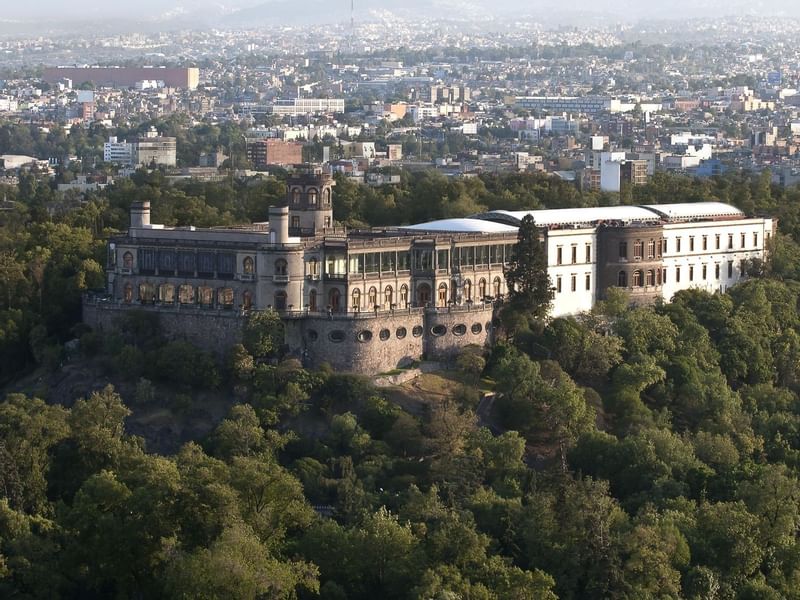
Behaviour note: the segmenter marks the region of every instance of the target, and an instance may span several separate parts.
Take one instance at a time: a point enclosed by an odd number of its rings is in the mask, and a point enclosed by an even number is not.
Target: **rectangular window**
[[[681,271],[680,267],[676,267],[675,272],[675,279],[676,283],[679,283],[680,281],[681,275]]]
[[[655,258],[656,244],[655,240],[650,240],[648,243],[648,259],[652,259]]]
[[[575,292],[577,288],[577,278],[575,274],[571,274],[571,292]]]
[[[585,276],[585,288],[588,292],[591,288],[591,275],[587,273]]]
[[[363,274],[365,271],[365,263],[363,254],[349,255],[349,273],[354,274]]]
[[[291,227],[294,229],[299,229],[300,227],[300,217],[298,216],[292,216],[291,219]]]
[[[556,281],[556,293],[561,293],[562,289],[562,278],[561,276],[557,276]]]
[[[689,267],[689,281],[693,281],[694,273],[694,267],[693,265]]]
[[[396,252],[381,252],[381,272],[394,272],[396,263]]]
[[[704,251],[708,249],[708,236],[704,235],[702,237],[702,248]]]
[[[585,262],[590,264],[591,260],[591,244],[586,244],[585,249]]]
[[[690,236],[689,239],[689,251],[692,252],[694,251],[694,236]]]
[[[744,259],[740,261],[740,276],[743,277],[746,275],[746,267],[747,263],[746,259]]]
[[[716,265],[715,263],[715,277],[718,281],[720,278],[720,266],[718,262]]]
[[[627,243],[627,242],[622,241],[624,242],[619,242],[619,258],[625,260],[628,258]]]
[[[665,266],[662,270],[662,282],[665,286],[667,282],[667,269]]]
[[[681,239],[682,238],[678,237],[676,239],[676,253],[680,253],[681,251]]]
[[[556,259],[556,263],[557,265],[561,265],[563,261],[563,248],[560,246],[558,246],[557,249]]]
[[[728,278],[732,278],[733,276],[733,261],[728,261]]]
[[[732,233],[729,233],[728,236],[728,249],[731,250],[733,249],[734,245],[733,241],[733,237],[734,237]]]
[[[380,269],[380,253],[372,252],[374,253],[368,253],[364,255],[365,261],[365,273],[378,273]]]
[[[397,267],[398,271],[406,271],[410,270],[411,256],[410,251],[400,251],[397,255],[397,260],[398,262]]]
[[[577,262],[577,245],[572,245],[571,248],[571,264],[576,264]]]
[[[716,234],[715,237],[715,247],[716,249],[720,249],[721,245],[721,238],[720,234]]]
[[[707,267],[704,263],[702,266],[702,279],[705,280],[707,279]]]
[[[753,234],[753,246],[757,248],[758,246],[758,234],[759,233],[755,232]]]
[[[643,256],[643,242],[637,240],[634,244],[634,259],[637,260],[641,260]]]
[[[668,239],[664,238],[662,240],[662,255],[665,255],[667,252],[667,240]]]
[[[746,244],[746,235],[743,231],[740,235],[740,245],[742,249],[744,249]]]
[[[437,250],[437,268],[439,272],[446,272],[448,268],[449,262],[449,250]],[[469,249],[472,250],[472,248]]]
[[[489,247],[485,246],[479,246],[475,248],[475,262],[476,266],[486,266],[489,261]]]

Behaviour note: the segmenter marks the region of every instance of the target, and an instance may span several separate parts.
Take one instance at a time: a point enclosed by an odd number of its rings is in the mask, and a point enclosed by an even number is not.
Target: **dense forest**
[[[182,342],[163,340],[156,319],[132,312],[115,335],[100,336],[79,323],[81,293],[104,285],[105,238],[126,226],[131,201],[151,199],[155,220],[172,225],[215,225],[260,220],[284,192],[278,178],[167,185],[160,173],[141,172],[85,199],[55,194],[52,181],[28,173],[3,193],[15,208],[0,212],[0,376],[11,391],[25,378],[31,389],[11,392],[0,405],[0,596],[14,598],[126,598],[525,599],[632,598],[759,599],[800,597],[800,314],[800,190],[771,187],[768,173],[699,180],[661,174],[618,197],[583,191],[543,175],[489,175],[457,181],[432,172],[405,174],[399,187],[367,188],[339,178],[335,192],[336,217],[349,226],[387,225],[470,214],[481,210],[718,200],[781,219],[770,260],[725,295],[684,290],[667,304],[632,309],[623,293],[613,293],[591,313],[549,320],[527,302],[511,300],[500,316],[503,334],[492,350],[467,349],[445,374],[447,390],[405,402],[364,378],[323,370],[311,372],[281,354],[281,324],[267,312],[249,321],[243,341],[222,360]],[[227,414],[207,433],[170,451],[157,452],[126,426],[133,413],[155,408],[185,414],[204,393],[224,399]],[[48,374],[88,363],[100,373],[90,394],[58,397],[45,385]],[[493,403],[480,399],[484,391],[497,392]],[[526,277],[517,264],[510,276]]]

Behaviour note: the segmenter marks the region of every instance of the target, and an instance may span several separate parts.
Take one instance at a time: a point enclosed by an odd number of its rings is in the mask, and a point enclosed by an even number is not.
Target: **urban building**
[[[134,144],[135,158],[135,164],[147,166],[155,165],[166,166],[176,166],[176,138],[160,136],[154,127],[150,127],[152,128],[142,136],[139,137]]]
[[[345,106],[344,99],[324,98],[297,98],[289,100],[278,100],[270,107],[272,114],[278,115],[297,116],[308,114],[331,113],[343,113]]]
[[[199,68],[133,67],[56,67],[54,68],[45,68],[42,79],[49,84],[55,84],[65,79],[69,79],[77,84],[85,82],[92,82],[99,87],[135,87],[137,82],[154,80],[163,82],[165,86],[192,90],[196,89],[199,82]]]
[[[302,162],[302,152],[303,144],[299,142],[286,141],[275,139],[265,139],[248,140],[247,147],[247,158],[255,168],[264,168],[270,165],[285,165],[298,164]]]

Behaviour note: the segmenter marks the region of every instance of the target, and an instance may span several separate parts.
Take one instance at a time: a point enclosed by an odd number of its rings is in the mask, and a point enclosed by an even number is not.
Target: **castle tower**
[[[323,171],[321,167],[309,165],[297,169],[288,176],[287,183],[287,204],[289,208],[289,234],[293,236],[311,236],[333,226],[332,189],[335,183],[331,174]]]

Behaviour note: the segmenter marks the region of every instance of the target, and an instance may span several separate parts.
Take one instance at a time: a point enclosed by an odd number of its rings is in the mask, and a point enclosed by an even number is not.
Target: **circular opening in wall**
[[[476,335],[481,333],[482,331],[482,325],[479,323],[474,323],[471,327],[471,332]]]
[[[442,336],[446,334],[447,330],[446,326],[442,325],[443,324],[439,324],[434,326],[431,328],[431,334],[438,337]]]
[[[339,343],[345,340],[345,332],[341,330],[332,330],[328,335],[329,340],[334,343]]]
[[[308,330],[307,333],[307,339],[312,342],[316,341],[318,339],[318,335],[317,331],[313,330]]]
[[[398,339],[402,339],[406,337],[407,333],[407,332],[406,328],[402,327],[401,327],[396,330],[396,336]]]
[[[373,335],[371,331],[367,330],[363,330],[357,334],[357,340],[360,342],[367,342],[371,340]]]
[[[452,331],[454,335],[459,336],[463,336],[466,332],[467,330],[466,325],[462,324],[457,324],[459,325],[454,326]]]
[[[389,339],[391,334],[389,330],[387,329],[382,329],[379,334],[380,340],[385,341]]]
[[[423,328],[420,326],[414,326],[412,330],[412,334],[414,337],[418,337],[422,336],[423,332]]]

